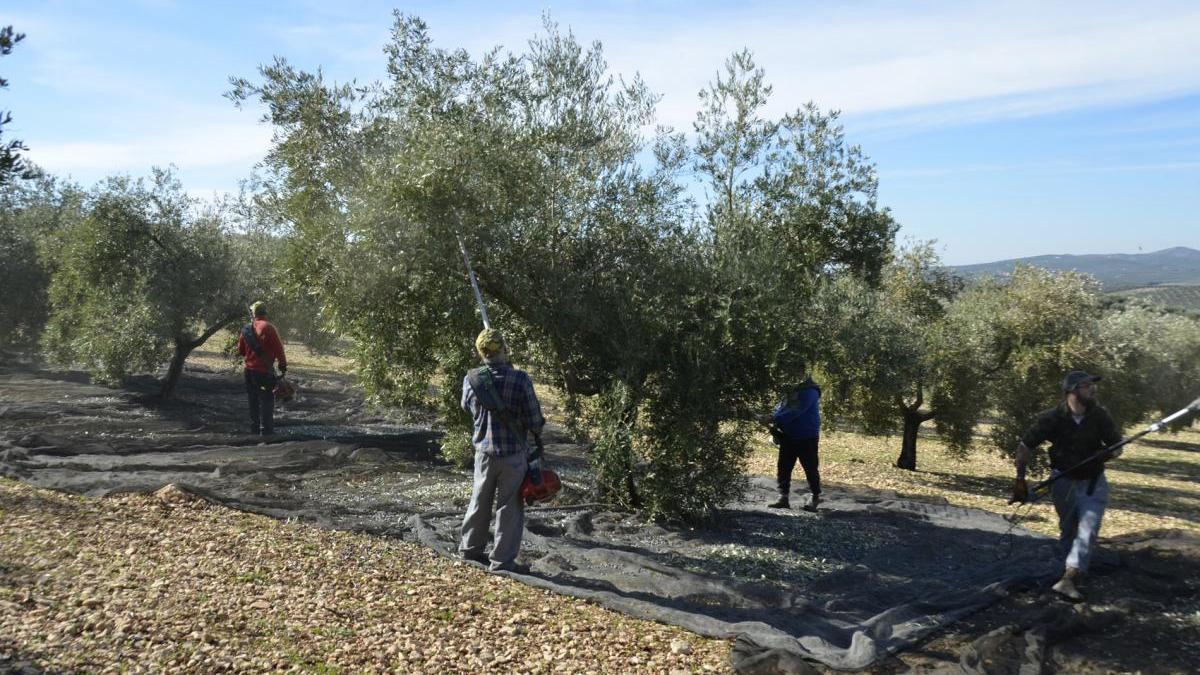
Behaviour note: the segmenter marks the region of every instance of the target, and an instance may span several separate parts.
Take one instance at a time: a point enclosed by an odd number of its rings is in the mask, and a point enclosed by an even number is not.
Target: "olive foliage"
[[[1088,275],[1023,266],[1004,279],[988,278],[968,284],[948,273],[927,243],[899,250],[883,271],[881,285],[874,289],[854,278],[840,278],[817,294],[822,314],[827,317],[825,349],[818,359],[826,387],[826,414],[831,423],[852,423],[868,434],[902,434],[898,468],[916,469],[918,432],[924,422],[933,420],[937,436],[952,450],[964,458],[974,445],[980,422],[990,421],[989,445],[1011,455],[1023,433],[1039,413],[1062,399],[1059,383],[1067,371],[1080,369],[1104,376],[1100,399],[1120,425],[1129,426],[1152,415],[1173,413],[1195,399],[1196,355],[1200,339],[1200,321],[1150,307],[1105,303],[1095,280]]]
[[[444,452],[457,461],[469,459],[466,416],[457,408],[463,374],[474,362],[471,337],[481,328],[459,251],[459,237],[470,253],[493,323],[505,330],[515,359],[564,392],[592,439],[600,498],[661,518],[698,518],[738,494],[749,418],[808,357],[805,305],[820,279],[836,270],[877,276],[896,227],[875,201],[875,173],[857,149],[846,145],[834,118],[810,107],[775,121],[760,118],[769,89],[748,54],[736,54],[719,80],[703,94],[693,141],[669,128],[649,134],[656,98],[637,77],[625,81],[610,74],[598,43],[587,47],[549,21],[520,54],[496,49],[475,59],[464,51],[436,48],[423,21],[398,13],[387,53],[389,79],[367,86],[332,83],[279,59],[261,68],[259,80],[235,79],[230,96],[236,103],[261,102],[276,132],[259,201],[289,232],[287,267],[296,285],[317,301],[328,329],[347,338],[368,393],[383,402],[435,401],[448,434]],[[708,188],[705,199],[694,200],[689,182],[697,174]]]
[[[14,179],[26,179],[33,178],[37,172],[21,155],[21,151],[28,149],[22,141],[18,139],[6,141],[0,141],[0,187],[10,182]],[[26,37],[24,33],[17,33],[10,24],[9,26],[0,27],[0,56],[9,55],[14,47]],[[0,135],[2,135],[4,126],[11,122],[11,112],[0,110]],[[0,89],[8,87],[8,81],[0,76]]]
[[[316,353],[330,354],[338,352],[337,336],[325,330],[320,314],[320,305],[303,288],[296,285],[288,268],[288,239],[283,227],[258,205],[248,187],[255,183],[248,180],[239,195],[222,198],[211,206],[212,214],[222,221],[232,256],[238,291],[244,297],[265,303],[271,320],[284,342],[295,342]],[[237,334],[230,332],[222,349],[231,359],[238,360]]]
[[[852,422],[870,434],[902,433],[901,450],[895,465],[910,470],[916,469],[918,431],[925,422],[932,420],[940,437],[953,449],[963,454],[969,448],[977,422],[988,410],[989,400],[979,385],[996,366],[983,339],[976,316],[962,292],[964,283],[942,266],[931,243],[921,243],[899,250],[882,272],[882,282],[876,290],[853,278],[841,279],[821,295],[828,335],[822,361],[827,387],[828,414],[831,421]]]
[[[58,364],[83,366],[101,381],[116,383],[133,372],[154,371],[169,363],[160,392],[164,399],[172,394],[187,356],[216,332],[244,314],[247,300],[239,290],[230,246],[219,217],[199,212],[170,172],[156,169],[150,182],[122,177],[109,178],[88,192],[79,218],[58,230],[42,251],[54,269],[48,291],[50,315],[42,341],[47,355]]]
[[[79,219],[81,215],[82,191],[74,186],[46,176],[39,176],[31,180],[12,181],[0,187],[0,260],[4,261],[0,268],[0,319],[0,350],[9,350],[34,355],[49,314],[48,290],[53,271],[52,262],[42,252],[55,233]]]

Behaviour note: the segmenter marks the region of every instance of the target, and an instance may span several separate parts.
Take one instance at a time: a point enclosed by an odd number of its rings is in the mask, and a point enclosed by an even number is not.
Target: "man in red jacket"
[[[274,389],[276,382],[273,363],[278,360],[280,376],[286,375],[287,364],[283,346],[276,329],[267,319],[266,305],[260,301],[251,304],[252,321],[241,329],[238,342],[239,353],[245,358],[244,376],[249,405],[251,434],[272,435],[273,428]]]

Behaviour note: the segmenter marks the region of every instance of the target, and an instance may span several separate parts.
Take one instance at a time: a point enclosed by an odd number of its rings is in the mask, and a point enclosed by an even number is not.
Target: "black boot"
[[[790,506],[789,499],[787,495],[782,495],[778,500],[768,505],[769,508],[787,509],[791,507]]]
[[[803,510],[814,513],[818,510],[818,506],[820,499],[818,494],[812,494],[809,502],[802,507]]]

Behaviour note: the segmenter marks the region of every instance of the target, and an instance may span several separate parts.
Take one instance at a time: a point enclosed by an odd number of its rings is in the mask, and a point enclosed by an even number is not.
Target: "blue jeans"
[[[1076,568],[1082,573],[1087,571],[1090,558],[1093,554],[1101,523],[1109,496],[1109,485],[1103,473],[1096,478],[1092,494],[1087,493],[1092,480],[1075,480],[1063,477],[1052,484],[1052,496],[1059,520],[1060,532],[1059,547],[1062,554],[1066,555],[1065,568]],[[1053,470],[1051,476],[1059,475],[1059,471]]]

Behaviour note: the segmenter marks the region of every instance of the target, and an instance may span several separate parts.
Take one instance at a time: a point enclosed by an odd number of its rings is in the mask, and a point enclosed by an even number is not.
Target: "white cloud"
[[[887,133],[1004,118],[1019,118],[1089,107],[1134,103],[1200,91],[1200,6],[1184,2],[947,2],[746,4],[700,8],[677,3],[581,3],[553,11],[552,18],[586,44],[600,39],[613,70],[628,77],[639,70],[651,89],[663,94],[658,121],[690,131],[700,89],[713,80],[728,54],[748,46],[776,89],[768,114],[777,115],[810,101],[853,115],[855,132]],[[127,64],[103,66],[94,58],[96,27],[58,12],[28,10],[11,21],[38,39],[21,47],[38,56],[31,76],[64,95],[81,97],[78,109],[103,124],[104,136],[72,137],[69,124],[39,138],[30,132],[30,158],[50,170],[77,174],[145,170],[149,165],[173,163],[181,167],[248,167],[268,149],[270,130],[257,124],[253,114],[233,111],[213,91],[175,90]],[[307,9],[292,4],[287,20],[261,28],[264,51],[326,65],[327,72],[370,78],[380,72],[391,19],[387,7],[314,3]],[[542,7],[456,6],[452,4],[409,8],[426,18],[437,46],[466,48],[476,54],[497,44],[522,52],[528,39],[540,31]],[[207,45],[201,38],[125,27],[112,38],[126,42]]]
[[[639,69],[651,87],[665,95],[659,112],[663,121],[687,129],[695,113],[696,93],[713,79],[727,55],[748,46],[775,87],[771,115],[794,109],[811,99],[824,108],[860,115],[943,108],[942,114],[913,116],[909,122],[940,124],[990,118],[1031,115],[1102,104],[1136,102],[1200,90],[1200,6],[1162,3],[1092,3],[922,3],[903,6],[858,4],[822,13],[807,5],[790,8],[748,8],[746,12],[695,18],[685,14],[673,24],[639,25],[625,21],[593,22],[586,15],[556,16],[583,38],[600,37],[613,68],[628,74]]]
[[[239,164],[247,169],[264,156],[270,145],[271,131],[266,127],[249,121],[243,124],[221,123],[182,125],[176,129],[160,131],[151,135],[140,135],[99,142],[68,142],[39,144],[26,153],[32,161],[51,172],[83,176],[121,172],[142,173],[152,166],[165,166],[173,164],[184,170]]]
[[[1029,165],[1003,164],[972,164],[961,166],[899,169],[883,170],[879,171],[881,178],[934,178],[967,174],[998,173],[1029,170]]]
[[[1082,166],[1075,167],[1073,170],[1080,173],[1111,173],[1134,172],[1162,172],[1185,171],[1195,171],[1200,170],[1200,161],[1177,161],[1175,162],[1155,162],[1135,164],[1125,164]]]
[[[881,177],[886,179],[905,178],[935,178],[976,174],[1003,173],[1085,173],[1172,172],[1200,170],[1200,161],[1186,161],[1108,164],[1084,163],[1073,161],[1054,161],[1005,164],[970,164],[958,166],[896,169],[880,171]]]

